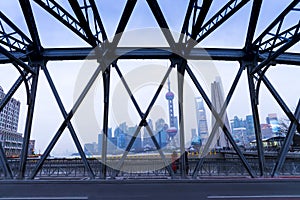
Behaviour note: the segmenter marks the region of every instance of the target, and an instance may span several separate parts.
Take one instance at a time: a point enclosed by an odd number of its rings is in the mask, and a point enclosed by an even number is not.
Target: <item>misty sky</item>
[[[40,75],[32,133],[32,139],[36,139],[36,153],[42,152],[59,127],[63,119],[42,71]],[[65,61],[63,62],[49,62],[47,66],[67,111],[71,108],[80,89],[82,77],[87,78],[97,64],[83,61]],[[151,98],[162,77],[156,74],[161,66],[163,74],[169,65],[169,61],[152,60],[148,62],[124,61],[119,62],[120,68],[127,77],[136,77],[140,75],[141,83],[136,80],[131,83],[137,99],[143,109],[147,107],[147,99]],[[43,48],[62,47],[71,47],[88,46],[85,42],[74,34],[63,25],[32,1],[31,1]],[[198,47],[213,47],[240,48],[244,46],[252,1],[250,2],[202,42]],[[266,75],[290,108],[292,110],[296,107],[300,92],[300,70],[297,66],[277,65],[269,70]],[[223,83],[224,91],[226,95],[239,68],[239,63],[235,62],[211,61],[189,62],[208,94],[210,89],[210,82],[214,76],[221,76]],[[97,3],[104,26],[109,37],[113,36],[126,1],[122,0],[101,0]],[[129,34],[136,34],[143,29],[147,28],[151,31],[158,26],[145,0],[139,0],[127,26],[126,30]],[[85,118],[89,113],[85,113],[80,119],[80,113],[72,120],[82,142],[89,142],[96,141],[97,133],[89,134],[80,132],[81,121],[96,119],[98,124],[94,130],[100,132],[102,120],[101,105],[102,101],[101,84],[96,86],[91,98],[94,98],[93,113],[91,119]],[[230,120],[236,115],[241,118],[251,114],[246,73],[245,71],[229,106],[227,112]],[[180,32],[187,7],[187,0],[160,0],[159,3],[171,30],[175,33]],[[255,39],[262,32],[291,1],[287,0],[264,0],[256,32]],[[0,1],[1,11],[5,14],[25,33],[29,36],[28,31],[17,0]],[[262,85],[260,95],[260,108],[261,123],[264,123],[268,113],[277,113],[280,118],[286,118],[266,88]],[[12,65],[1,65],[0,70],[0,84],[6,93],[18,77],[18,73]],[[129,98],[122,92],[122,87],[115,71],[113,69],[111,90],[112,104],[122,105],[124,99]],[[138,34],[135,43],[145,45],[162,44],[159,46],[166,46],[163,36],[158,34]],[[167,101],[163,98],[167,90],[166,84],[150,117],[154,118],[163,117],[168,121],[167,110]],[[53,154],[76,152],[67,129],[54,150]],[[19,132],[23,133],[26,113],[26,96],[23,84],[14,97],[21,101],[21,110],[19,126]],[[131,103],[127,103],[126,110],[133,110],[130,114],[130,125],[138,124],[138,116]],[[195,96],[199,95],[190,80],[186,77],[186,86],[194,97],[189,99],[186,104],[191,105]],[[110,127],[114,127],[123,120],[119,118],[117,111],[111,108]],[[195,113],[187,113],[186,132],[195,127]],[[214,14],[224,4],[224,0],[215,0],[206,20]],[[287,19],[284,26],[299,20],[299,15],[291,14]],[[67,0],[59,0],[58,2],[73,14]],[[138,67],[150,69],[149,73],[140,74]],[[290,49],[294,52],[300,52],[299,43]],[[175,96],[175,115],[178,115],[177,106]],[[129,41],[124,39],[121,44],[126,45]],[[194,108],[187,106],[186,113]],[[172,88],[176,94],[176,87],[174,82]],[[84,111],[84,106],[81,107],[80,112]],[[150,78],[157,78],[151,82]],[[88,122],[83,125],[89,127]],[[209,119],[210,114],[207,110]],[[171,75],[175,77],[175,73]],[[98,103],[96,99],[100,99]]]

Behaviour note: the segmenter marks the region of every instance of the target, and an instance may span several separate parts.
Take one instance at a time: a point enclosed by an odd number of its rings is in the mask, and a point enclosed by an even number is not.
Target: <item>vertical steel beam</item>
[[[95,176],[90,166],[88,161],[82,148],[79,140],[72,125],[70,121],[69,120],[68,125],[67,125],[72,137],[76,147],[81,157],[85,167],[91,179],[94,179],[95,177]],[[46,77],[47,80],[53,93],[60,110],[64,118],[65,120],[67,116],[67,113],[60,98],[52,79],[48,70],[45,65],[42,65],[42,68]]]
[[[187,174],[186,172],[187,164],[188,161],[185,159],[187,159],[185,155],[185,140],[184,121],[184,107],[183,109],[184,101],[184,78],[187,61],[183,59],[180,59],[179,63],[177,63],[177,70],[178,98],[179,121],[180,143],[181,161],[180,173],[181,171],[181,178],[186,178]]]
[[[272,177],[277,176],[284,163],[291,144],[296,130],[297,124],[293,121],[291,121],[290,125],[283,144],[280,150],[280,152],[275,165],[272,172]],[[295,112],[295,116],[298,121],[299,121],[300,117],[300,101],[299,99],[298,104]]]
[[[34,71],[35,69],[35,75],[32,76],[32,82],[30,96],[30,101],[28,107],[26,121],[24,135],[22,148],[20,157],[19,174],[18,178],[20,179],[24,179],[25,175],[28,152],[28,149],[31,132],[32,126],[33,117],[35,105],[36,95],[38,82],[40,66],[38,63],[34,63],[32,64]]]
[[[253,79],[253,75],[251,75],[251,71],[254,64],[252,64],[250,63],[247,67],[248,82],[250,97],[250,99],[252,111],[253,116],[255,133],[257,146],[258,158],[260,172],[260,176],[264,176],[265,164],[264,154],[263,147],[261,130],[260,123],[259,115],[258,110],[258,91],[256,91],[255,84]],[[244,64],[246,63],[242,63],[242,65]]]
[[[109,111],[110,85],[110,66],[103,71],[102,75],[103,79],[104,101],[103,123],[103,127],[102,144],[102,159],[101,172],[100,176],[102,179],[106,179],[107,167],[107,151],[108,133],[108,129]]]
[[[101,175],[104,180],[106,177],[106,169],[107,143],[108,122],[109,102],[109,91],[110,73],[109,71],[105,72],[107,70],[111,70],[108,68],[103,68],[102,71],[103,71],[104,95],[104,104],[103,133],[102,154],[102,162]],[[122,15],[120,20],[112,42],[112,46],[109,47],[112,49],[108,49],[112,52],[116,48],[118,44],[127,25],[134,8],[137,2],[137,0],[128,0],[123,11]],[[120,169],[118,167],[116,171],[116,173],[112,176],[117,176],[122,166],[124,161],[122,161],[120,165]],[[131,138],[134,140],[129,143],[127,147],[130,150],[135,140],[135,138]],[[124,160],[125,160],[126,156],[127,156],[125,151],[122,158]],[[137,132],[138,128],[135,134],[137,135],[139,131],[138,130]]]

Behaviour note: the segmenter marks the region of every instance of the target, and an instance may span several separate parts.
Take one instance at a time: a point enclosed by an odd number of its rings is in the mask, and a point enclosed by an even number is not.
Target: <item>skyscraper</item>
[[[245,125],[246,129],[246,133],[248,142],[250,142],[254,140],[255,138],[254,122],[253,117],[252,115],[247,115],[246,118]]]
[[[212,84],[211,82],[211,87],[212,103],[218,113],[220,113],[222,107],[224,102],[224,96],[222,83],[220,77],[216,77],[216,79]],[[229,147],[229,143],[221,127],[219,127],[216,132],[211,134],[215,134],[216,140],[217,138],[216,145],[218,147]],[[224,124],[230,132],[229,120],[228,122],[228,120],[227,113],[225,112],[222,118],[222,120]],[[212,118],[212,122],[213,126],[216,121],[215,117],[213,115]]]
[[[18,126],[20,107],[20,102],[12,97],[0,113],[0,142],[1,142],[5,152],[7,156],[16,156],[20,155],[23,141],[22,138],[22,134],[17,132]],[[0,101],[5,97],[5,93],[0,85]]]
[[[195,100],[196,108],[196,112],[197,128],[198,134],[196,135],[200,137],[203,144],[205,144],[208,136],[208,127],[207,123],[206,112],[204,106],[203,98],[201,97],[196,97]]]

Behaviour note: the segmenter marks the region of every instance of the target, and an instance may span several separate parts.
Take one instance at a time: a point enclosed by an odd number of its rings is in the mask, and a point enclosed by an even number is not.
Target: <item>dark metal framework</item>
[[[110,71],[115,69],[126,89],[141,119],[139,125],[119,162],[116,170],[112,177],[117,176],[141,128],[146,127],[172,179],[174,174],[170,166],[166,164],[166,159],[147,122],[147,118],[170,72],[176,67],[178,75],[180,143],[182,154],[185,150],[184,146],[183,85],[183,76],[189,76],[211,111],[216,120],[212,132],[221,127],[240,160],[248,173],[250,177],[266,176],[264,152],[260,127],[260,118],[258,112],[258,100],[261,83],[265,85],[291,122],[287,136],[271,175],[275,176],[282,167],[286,157],[288,149],[296,129],[300,130],[300,102],[294,114],[293,114],[266,76],[266,72],[272,65],[281,64],[300,65],[300,53],[285,52],[300,41],[300,18],[295,17],[293,26],[282,26],[288,14],[299,12],[299,0],[291,0],[287,8],[255,39],[254,37],[263,0],[228,0],[211,18],[207,17],[211,7],[213,0],[187,0],[187,9],[183,24],[179,41],[175,40],[157,0],[150,0],[146,1],[152,13],[168,43],[170,47],[158,48],[119,47],[118,44],[136,6],[137,0],[127,0],[127,1],[112,41],[108,41],[108,37],[101,19],[101,15],[94,0],[68,0],[73,13],[69,12],[55,0],[19,0],[29,33],[30,38],[0,11],[0,64],[10,63],[19,71],[20,76],[0,103],[1,111],[23,82],[26,89],[28,107],[22,152],[19,164],[19,174],[13,174],[7,158],[0,144],[0,159],[7,179],[17,178],[24,179],[25,175],[29,140],[31,133],[39,74],[41,68],[45,75],[64,119],[50,143],[30,174],[29,178],[34,179],[65,129],[68,128],[90,178],[95,180],[95,174],[88,161],[71,122],[72,118],[94,82],[101,72],[103,79],[103,86],[104,96],[102,160],[100,178],[107,179],[107,142],[110,94]],[[252,112],[254,118],[259,170],[259,175],[254,171],[243,153],[239,148],[222,120],[224,114],[242,74],[245,70],[247,72]],[[166,59],[172,61],[170,66],[145,113],[142,112],[118,66],[118,60],[110,60],[109,54],[119,59]],[[81,94],[69,112],[67,112],[53,82],[47,68],[47,61],[66,60],[80,60],[88,57],[97,59],[99,65]],[[210,58],[214,60],[233,61],[240,61],[240,68],[226,97],[224,104],[219,112],[215,107],[197,79],[193,71],[188,64],[187,60],[205,60]],[[242,8],[250,3],[251,13],[244,47],[240,49],[212,48],[202,49],[195,47]],[[91,47],[69,48],[48,48],[41,45],[40,37],[32,10],[32,3],[35,3],[51,15],[86,42]],[[195,179],[205,160],[200,158],[192,174]],[[182,156],[181,177],[186,178],[184,155]],[[214,136],[208,139],[209,145]],[[209,150],[204,148],[204,152]]]

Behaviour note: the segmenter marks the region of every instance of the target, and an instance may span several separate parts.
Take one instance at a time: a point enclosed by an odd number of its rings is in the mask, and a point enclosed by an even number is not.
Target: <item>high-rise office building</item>
[[[255,134],[254,123],[253,116],[251,115],[247,115],[246,118],[245,123],[246,133],[247,139],[248,141],[246,142],[250,142],[254,140],[255,138]]]
[[[155,124],[156,124],[155,137],[157,141],[161,148],[163,148],[167,145],[169,137],[167,132],[168,128],[168,126],[163,119],[158,119]]]
[[[254,124],[253,117],[252,115],[248,115],[247,114],[246,119],[239,118],[236,116],[233,117],[235,118],[231,120],[231,126],[232,134],[235,140],[243,143],[242,145],[246,146],[245,147],[249,146],[250,142],[251,142],[256,139],[255,136]]]
[[[206,112],[204,106],[203,98],[201,97],[196,97],[195,99],[196,109],[196,113],[197,127],[198,135],[201,139],[202,143],[205,144],[208,136],[208,127],[207,123]]]
[[[18,126],[20,107],[20,102],[12,97],[0,113],[0,141],[5,152],[7,156],[19,156],[21,152],[23,140],[22,138],[22,134],[17,132]],[[0,101],[4,98],[6,94],[4,92],[1,86],[0,87]]]
[[[211,82],[211,87],[212,103],[218,113],[220,113],[222,107],[224,103],[224,92],[222,84],[221,79],[220,77],[216,77],[216,79],[212,84]],[[227,138],[224,133],[221,127],[219,127],[216,132],[211,134],[215,134],[216,140],[216,147],[229,147],[229,143]],[[229,120],[228,122],[228,120],[227,113],[225,112],[222,118],[222,120],[224,124],[230,132]],[[212,122],[213,126],[216,121],[215,117],[213,115],[212,118]]]
[[[121,149],[125,149],[127,146],[129,142],[128,140],[127,142],[127,126],[126,122],[125,122],[121,124],[115,129],[114,134],[114,135],[117,139],[117,147]]]

